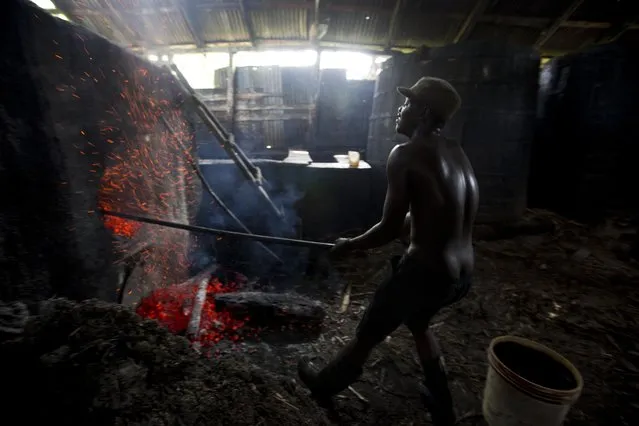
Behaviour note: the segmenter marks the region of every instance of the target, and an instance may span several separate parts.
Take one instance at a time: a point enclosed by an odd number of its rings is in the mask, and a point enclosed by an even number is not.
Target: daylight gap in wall
[[[146,57],[153,62],[163,62],[172,61],[182,72],[193,88],[198,89],[214,88],[214,74],[217,69],[229,67],[229,54],[225,52],[211,52],[209,53],[194,53],[176,54],[171,57],[167,55],[150,54]],[[348,80],[374,80],[378,74],[380,66],[389,57],[384,55],[375,55],[353,51],[322,51],[320,55],[320,69],[345,69]],[[306,67],[315,66],[317,59],[317,52],[313,50],[292,50],[288,51],[276,50],[274,51],[239,51],[234,56],[234,66],[239,67],[256,67],[269,66],[292,67]]]

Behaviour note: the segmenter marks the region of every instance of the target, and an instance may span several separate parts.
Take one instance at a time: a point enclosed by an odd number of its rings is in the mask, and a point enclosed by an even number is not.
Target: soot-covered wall
[[[189,166],[189,156],[193,155],[190,123],[179,110],[180,96],[170,75],[88,31],[53,17],[26,2],[10,1],[1,18],[4,36],[0,72],[2,87],[0,94],[0,247],[0,299],[37,300],[54,294],[79,299],[93,297],[115,301],[125,261],[137,271],[134,276],[156,286],[181,278],[186,272],[181,261],[186,258],[189,236],[182,231],[160,230],[154,227],[110,219],[103,219],[100,208],[157,216],[167,220],[186,222],[195,214],[199,197],[199,187]]]
[[[596,219],[610,209],[639,208],[639,199],[636,188],[636,159],[639,155],[639,129],[636,124],[639,110],[639,61],[635,51],[616,44],[609,44],[578,53],[554,59],[544,67],[540,77],[540,87],[537,136],[533,151],[530,187],[530,200],[532,205],[553,209],[580,219]]]

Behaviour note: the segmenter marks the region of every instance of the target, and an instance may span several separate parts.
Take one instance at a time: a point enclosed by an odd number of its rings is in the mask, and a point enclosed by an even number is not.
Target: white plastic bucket
[[[495,339],[491,342],[488,352],[489,367],[484,391],[483,410],[484,418],[490,426],[558,426],[562,425],[572,405],[578,400],[583,388],[583,379],[577,369],[564,357],[547,347],[529,340],[512,336],[503,336]]]

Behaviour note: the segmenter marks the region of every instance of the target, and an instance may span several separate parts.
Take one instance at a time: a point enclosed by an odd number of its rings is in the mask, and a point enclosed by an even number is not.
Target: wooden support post
[[[463,23],[453,40],[453,43],[457,43],[466,39],[471,33],[480,17],[483,15],[490,3],[490,0],[478,0],[472,10],[466,18]]]
[[[316,49],[319,47],[319,40],[318,36],[319,32],[319,28],[320,6],[320,0],[315,0],[314,2],[313,17],[313,21],[311,31],[310,30],[311,35],[310,39],[312,47]]]
[[[228,127],[230,135],[234,138],[235,132],[236,100],[237,85],[236,70],[234,60],[235,50],[229,50],[229,64],[227,76],[227,109],[229,120],[229,125]]]
[[[534,45],[535,49],[540,49],[557,31],[570,17],[580,7],[584,0],[573,0],[567,9],[547,28],[540,34]]]
[[[386,51],[390,51],[392,47],[393,41],[394,40],[399,13],[401,9],[402,4],[402,0],[396,0],[394,8],[390,19],[389,28],[386,37],[384,45]]]
[[[320,83],[320,62],[321,58],[320,41],[318,36],[319,32],[320,10],[320,0],[314,0],[313,21],[310,31],[309,30],[311,47],[316,51],[316,61],[313,70],[313,81],[315,82],[311,102],[311,106],[309,112],[307,149],[310,150],[314,149],[317,145],[317,137],[318,129],[317,125],[318,113],[318,102]]]
[[[317,147],[318,125],[318,105],[321,83],[321,74],[320,69],[321,55],[321,51],[318,46],[316,49],[317,57],[314,69],[314,77],[313,81],[315,82],[314,92],[312,96],[311,104],[311,108],[309,112],[309,132],[308,149],[311,150]]]
[[[239,5],[243,21],[248,33],[250,42],[252,47],[255,47],[256,43],[256,37],[248,9],[248,5],[247,5],[245,0],[240,0]]]
[[[622,23],[618,25],[613,25],[600,40],[599,43],[610,43],[618,40],[625,32],[629,30],[634,26],[635,22],[628,21]]]

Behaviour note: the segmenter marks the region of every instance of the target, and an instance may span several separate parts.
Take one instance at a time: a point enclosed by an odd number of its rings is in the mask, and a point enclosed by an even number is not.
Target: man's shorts
[[[459,301],[466,296],[471,286],[471,277],[465,274],[461,275],[459,279],[452,279],[440,273],[435,273],[416,259],[405,256],[396,256],[391,261],[392,270],[390,275],[378,288],[357,329],[357,336],[363,339],[380,341],[397,329],[400,325],[405,324],[412,332],[421,332],[427,329],[434,315],[441,309]]]

